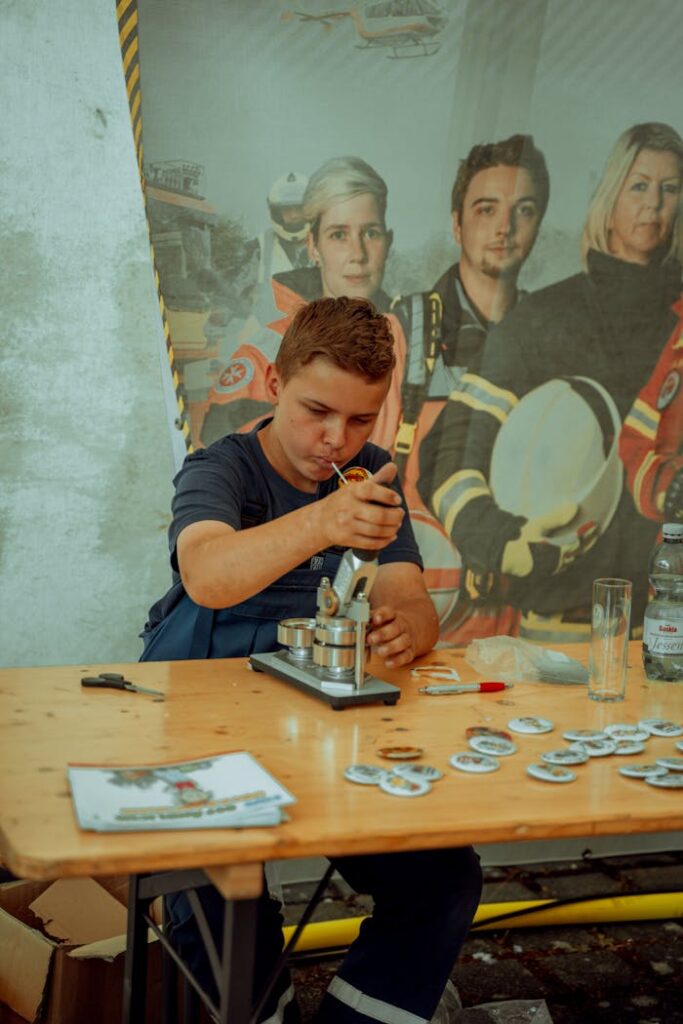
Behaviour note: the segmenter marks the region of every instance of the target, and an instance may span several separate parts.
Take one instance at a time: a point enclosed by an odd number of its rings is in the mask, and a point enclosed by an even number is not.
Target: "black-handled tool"
[[[133,683],[120,674],[104,672],[96,676],[87,676],[81,678],[81,686],[91,688],[102,688],[122,690],[150,694],[165,701],[165,694],[160,691],[143,687]]]

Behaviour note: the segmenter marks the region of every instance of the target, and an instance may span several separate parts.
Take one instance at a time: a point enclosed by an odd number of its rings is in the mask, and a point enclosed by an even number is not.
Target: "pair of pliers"
[[[160,691],[143,687],[133,683],[120,674],[116,673],[103,672],[96,676],[88,676],[80,678],[82,687],[99,688],[107,688],[154,695],[157,700],[165,700],[165,694]]]

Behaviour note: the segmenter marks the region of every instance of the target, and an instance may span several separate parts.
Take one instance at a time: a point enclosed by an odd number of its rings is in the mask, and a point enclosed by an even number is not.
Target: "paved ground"
[[[500,1021],[506,1021],[504,1002],[514,1000],[545,1000],[553,1024],[683,1024],[683,919],[527,929],[502,926],[498,931],[472,932],[451,977],[465,1009],[492,1002],[499,1003]],[[683,853],[655,853],[583,861],[486,868],[483,902],[645,893],[659,891],[683,892]],[[294,971],[304,1023],[311,1020],[325,988],[340,961],[339,956],[298,961]],[[368,913],[370,901],[332,883],[313,920],[331,919]],[[284,889],[287,919],[291,924],[299,918],[306,896],[315,886],[289,884]],[[472,1013],[462,1016],[463,1024],[493,1019],[485,1015]]]

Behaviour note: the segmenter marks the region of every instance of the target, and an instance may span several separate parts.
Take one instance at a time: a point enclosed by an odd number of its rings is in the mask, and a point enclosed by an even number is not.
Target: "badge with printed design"
[[[671,721],[662,719],[648,718],[640,721],[639,725],[651,735],[665,737],[675,737],[683,734],[683,727]]]
[[[663,788],[683,788],[683,774],[668,773],[663,776],[650,776],[646,777],[645,781],[647,784]]]
[[[592,739],[604,739],[606,735],[604,731],[589,729],[570,729],[563,732],[563,738],[570,741],[581,741]]]
[[[620,767],[618,770],[621,775],[632,778],[643,779],[650,777],[661,777],[668,774],[667,769],[655,764],[641,764],[637,765],[628,765]]]
[[[670,370],[661,387],[657,398],[656,405],[658,410],[662,411],[670,405],[678,392],[680,387],[680,373],[676,370]]]
[[[589,739],[581,741],[577,741],[570,744],[570,749],[576,751],[585,753],[590,757],[595,757],[608,756],[614,754],[616,749],[616,743],[607,738],[601,739]]]
[[[556,765],[576,765],[586,763],[589,759],[588,755],[585,751],[571,748],[562,748],[555,750],[546,752],[541,754],[541,759],[544,763]]]
[[[639,741],[627,739],[615,739],[615,755],[629,756],[644,753],[646,748],[644,743]]]
[[[491,736],[481,735],[483,736],[475,736],[469,739],[469,746],[477,752],[494,756],[506,756],[514,754],[518,749],[515,743],[510,740]]]
[[[614,740],[625,740],[633,742],[646,742],[650,737],[651,734],[638,725],[622,723],[616,723],[604,726],[604,733]]]
[[[220,394],[228,394],[236,391],[248,385],[252,380],[254,376],[254,366],[250,359],[243,357],[233,360],[225,367],[214,387],[215,391]]]
[[[412,746],[391,746],[378,749],[378,753],[381,757],[392,760],[410,760],[417,759],[423,756],[424,752],[423,748]]]
[[[379,783],[379,787],[382,791],[394,796],[407,797],[415,797],[423,795],[431,791],[431,786],[428,781],[409,778],[393,773],[388,773]]]
[[[673,772],[683,772],[683,757],[663,757],[656,759],[657,766],[658,765],[665,768]]]
[[[432,766],[406,762],[395,766],[392,770],[392,774],[419,781],[424,780],[430,782],[437,781],[443,778],[443,772]]]
[[[530,764],[527,768],[527,773],[532,777],[543,781],[555,783],[567,783],[576,780],[576,774],[567,768],[562,766],[543,763],[541,764]]]
[[[344,773],[344,777],[349,781],[365,785],[378,785],[381,780],[388,774],[387,770],[375,765],[359,764],[354,764],[347,767]]]
[[[465,752],[461,752],[453,755],[449,758],[449,762],[452,767],[465,772],[474,773],[486,773],[494,771],[500,768],[500,764],[497,759],[489,755]]]
[[[338,486],[343,487],[348,483],[361,482],[361,483],[371,478],[372,474],[367,468],[360,466],[354,466],[343,470],[343,475],[345,479],[338,479]]]
[[[508,727],[514,732],[525,734],[539,734],[549,732],[554,729],[554,723],[547,719],[535,716],[523,716],[512,719],[508,723]]]
[[[475,737],[483,736],[511,741],[512,739],[511,735],[503,730],[499,730],[483,726],[471,726],[466,729],[466,738],[470,740]]]

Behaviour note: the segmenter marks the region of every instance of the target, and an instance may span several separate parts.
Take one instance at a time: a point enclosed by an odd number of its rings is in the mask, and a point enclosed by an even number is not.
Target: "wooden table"
[[[596,758],[577,768],[577,782],[557,786],[528,778],[525,768],[544,751],[565,744],[560,735],[565,728],[599,728],[612,721],[635,722],[644,716],[683,719],[683,686],[646,681],[641,665],[639,643],[629,650],[630,666],[626,700],[618,705],[590,702],[583,687],[530,682],[499,693],[431,697],[420,694],[409,670],[371,670],[402,687],[402,698],[396,706],[371,705],[337,711],[284,683],[250,671],[245,659],[106,666],[125,671],[134,682],[166,692],[166,702],[121,691],[81,691],[80,676],[100,670],[95,666],[0,670],[0,857],[17,876],[36,879],[124,873],[137,876],[171,870],[203,868],[227,898],[252,900],[261,889],[261,865],[268,860],[444,847],[464,844],[676,830],[683,828],[683,801],[679,790],[658,789],[618,774],[616,757]],[[72,761],[117,765],[189,759],[236,749],[248,750],[294,793],[298,801],[288,809],[291,820],[275,828],[112,834],[85,833],[77,828],[66,779],[66,763]],[[425,749],[423,761],[444,770],[445,776],[426,797],[397,800],[375,788],[345,782],[342,771],[352,763],[382,763],[376,751],[390,745],[418,745]],[[475,724],[504,729],[512,717],[533,714],[549,718],[557,724],[554,733],[516,737],[520,751],[492,774],[464,774],[448,767],[449,754],[466,749],[465,728]],[[435,651],[421,662],[442,662],[456,666],[464,681],[480,678],[466,664],[462,651]],[[672,739],[652,738],[638,762],[676,753]],[[576,645],[565,650],[586,663],[587,647]]]

